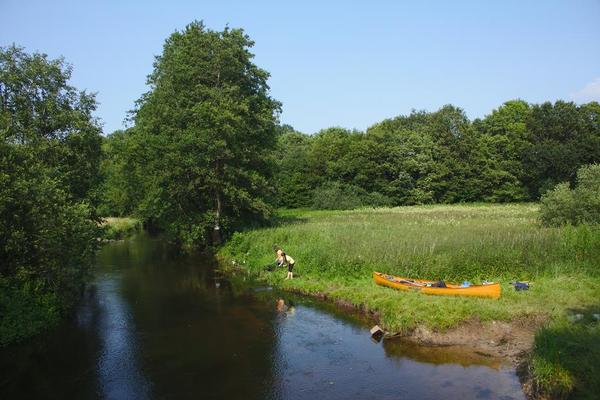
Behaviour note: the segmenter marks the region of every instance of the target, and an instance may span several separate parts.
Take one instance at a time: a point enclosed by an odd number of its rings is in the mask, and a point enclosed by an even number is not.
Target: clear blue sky
[[[271,73],[270,85],[273,96],[284,104],[281,121],[309,134],[330,126],[363,129],[385,118],[408,113],[413,109],[435,110],[448,102],[462,107],[470,118],[483,116],[509,99],[520,98],[533,102],[562,99],[584,102],[600,99],[600,0],[528,1],[336,1],[163,1],[46,1],[0,0],[0,46],[17,43],[30,51],[44,52],[53,57],[64,56],[74,67],[72,85],[98,93],[99,106],[97,115],[104,124],[105,134],[120,128],[126,113],[146,89],[145,78],[151,70],[154,55],[160,54],[165,37],[195,19],[203,20],[209,28],[221,30],[226,24],[244,28],[255,42],[255,62]]]

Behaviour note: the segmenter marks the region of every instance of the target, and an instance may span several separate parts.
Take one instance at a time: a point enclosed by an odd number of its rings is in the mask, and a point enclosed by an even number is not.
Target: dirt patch
[[[536,316],[525,319],[519,319],[508,322],[500,321],[482,322],[475,318],[466,321],[454,328],[441,332],[434,331],[423,327],[419,327],[406,335],[388,335],[389,338],[401,336],[420,344],[434,346],[467,346],[484,354],[507,359],[517,368],[523,362],[526,355],[531,351],[536,330],[543,324],[545,318]]]

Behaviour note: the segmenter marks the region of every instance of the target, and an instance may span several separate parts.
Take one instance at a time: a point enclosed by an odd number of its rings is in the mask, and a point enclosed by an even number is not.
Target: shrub
[[[392,200],[388,197],[378,192],[368,192],[356,186],[344,184],[337,182],[331,182],[317,188],[313,192],[313,209],[341,210],[358,208],[362,206],[381,207],[392,205]]]
[[[49,326],[53,325],[58,321],[62,305],[60,300],[55,293],[40,293],[33,288],[33,285],[26,283],[19,283],[14,280],[9,280],[0,278],[0,316],[0,347],[10,343],[15,342],[36,334]]]
[[[374,207],[388,207],[393,205],[392,199],[378,192],[371,192],[363,197],[363,205]]]
[[[577,173],[577,186],[573,189],[570,188],[568,183],[562,183],[542,196],[540,207],[540,218],[543,224],[547,226],[558,226],[568,224],[574,225],[583,223],[590,224],[596,224],[600,223],[600,164],[592,164],[581,167]]]
[[[344,185],[338,182],[331,182],[316,188],[313,193],[313,208],[318,209],[340,210],[356,208],[362,205],[361,198],[359,194],[359,189],[353,186],[348,185]]]

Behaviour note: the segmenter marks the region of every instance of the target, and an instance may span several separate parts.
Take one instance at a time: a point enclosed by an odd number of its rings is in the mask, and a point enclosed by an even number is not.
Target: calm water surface
[[[524,399],[515,371],[499,360],[475,354],[465,349],[416,347],[401,341],[373,342],[369,335],[369,323],[360,317],[342,313],[330,305],[261,287],[244,276],[222,277],[208,256],[180,256],[161,241],[141,235],[131,240],[108,244],[98,253],[95,279],[86,292],[74,318],[43,337],[0,351],[0,399],[185,399],[461,399]]]

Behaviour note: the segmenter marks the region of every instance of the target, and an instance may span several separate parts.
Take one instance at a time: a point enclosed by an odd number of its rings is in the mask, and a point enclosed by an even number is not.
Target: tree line
[[[517,202],[538,200],[542,194],[561,182],[574,182],[578,167],[600,160],[600,106],[597,102],[581,105],[563,101],[530,104],[522,100],[511,100],[481,119],[469,120],[459,107],[447,105],[434,112],[417,111],[375,124],[363,132],[337,128],[324,129],[315,135],[305,135],[286,126],[278,138],[275,183],[278,190],[278,205],[285,207],[350,208],[363,205],[377,206],[467,202]]]
[[[261,156],[265,158],[264,173],[267,180],[261,191],[265,204],[275,207],[330,209],[345,209],[363,206],[395,206],[421,204],[469,202],[511,202],[538,201],[541,195],[561,182],[574,183],[578,167],[600,161],[600,105],[596,102],[580,105],[562,101],[530,104],[522,100],[510,100],[481,119],[469,120],[460,108],[448,104],[435,112],[418,111],[374,124],[364,132],[339,128],[327,128],[313,135],[298,132],[288,125],[277,125],[271,135],[274,145]],[[127,215],[140,213],[142,181],[148,178],[147,168],[136,170],[141,164],[134,160],[137,126],[126,131],[119,131],[107,137],[104,143],[105,157],[102,168],[104,178],[102,212],[107,215]]]

